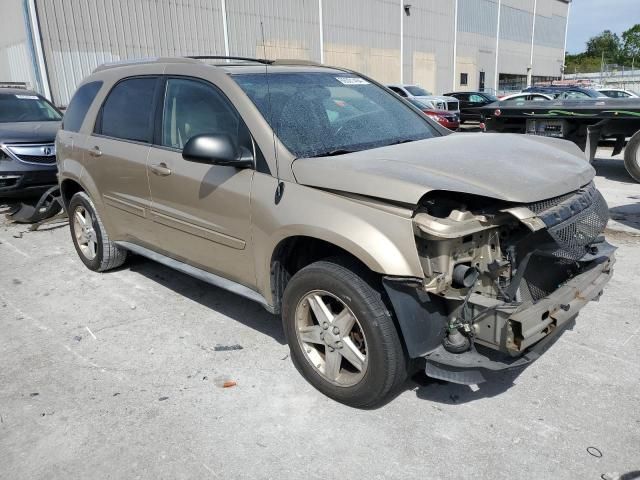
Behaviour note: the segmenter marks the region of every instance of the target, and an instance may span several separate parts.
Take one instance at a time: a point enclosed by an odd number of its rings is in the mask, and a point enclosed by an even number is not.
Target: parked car
[[[530,87],[523,90],[523,92],[538,93],[543,93],[554,97],[554,99],[565,100],[575,100],[595,98],[607,98],[607,96],[596,90],[587,88],[570,86],[545,86],[541,87]]]
[[[612,88],[599,88],[596,90],[610,98],[640,98],[640,96],[635,92],[631,90],[620,89]]]
[[[568,325],[587,302],[598,297],[612,274],[615,250],[601,237],[608,218],[608,207],[593,183],[594,171],[574,144],[549,138],[480,133],[454,134],[427,118],[376,81],[345,69],[258,60],[252,63],[227,58],[228,64],[177,58],[101,66],[81,84],[70,105],[57,140],[61,192],[70,220],[71,238],[81,261],[92,271],[105,271],[122,265],[131,251],[258,302],[280,316],[294,365],[313,386],[330,397],[356,407],[377,405],[403,383],[413,359],[420,360],[429,376],[463,384],[483,382],[482,371],[512,368],[532,361]]]
[[[426,105],[421,101],[414,98],[408,98],[407,100],[428,116],[446,128],[453,130],[457,130],[460,124],[459,120],[459,116],[457,113],[444,110],[433,109]]]
[[[482,116],[479,109],[491,103],[498,101],[498,97],[486,92],[452,92],[444,94],[447,96],[453,97],[459,100],[460,104],[460,117],[461,123],[468,121],[482,121]]]
[[[539,93],[531,93],[522,92],[499,97],[499,102],[510,102],[541,101],[546,101],[555,99],[550,95]]]
[[[420,101],[433,110],[445,110],[455,112],[459,114],[459,103],[457,99],[452,97],[434,95],[430,92],[417,85],[410,85],[398,84],[396,85],[387,85],[387,87],[399,95],[404,98],[410,99],[412,98]]]
[[[49,101],[35,92],[16,88],[0,88],[0,197],[9,197],[28,196],[38,194],[57,183],[56,152],[54,142],[56,133],[59,128],[62,115]]]

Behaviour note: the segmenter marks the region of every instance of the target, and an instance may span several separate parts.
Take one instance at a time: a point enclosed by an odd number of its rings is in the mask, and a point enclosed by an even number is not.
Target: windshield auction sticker
[[[359,77],[334,77],[344,85],[367,85],[370,83],[369,82]]]
[[[38,100],[39,97],[34,95],[24,95],[16,94],[15,97],[19,99],[25,99]]]

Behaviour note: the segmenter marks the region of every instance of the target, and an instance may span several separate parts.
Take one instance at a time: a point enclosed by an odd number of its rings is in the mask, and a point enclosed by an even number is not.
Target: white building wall
[[[36,6],[46,67],[54,102],[65,106],[80,81],[101,63],[142,57],[223,54],[257,57],[305,59],[355,69],[385,83],[417,83],[437,94],[456,89],[476,90],[483,73],[485,89],[491,89],[496,82],[496,74],[526,75],[530,62],[535,0],[334,0],[27,0]],[[537,0],[535,37],[533,41],[533,76],[559,76],[562,63],[568,3],[564,0]],[[23,12],[25,0],[3,0],[3,14],[8,15],[10,28],[0,31],[0,75],[35,83]],[[460,85],[460,73],[467,73],[468,85]],[[497,43],[499,5],[500,9],[500,39]],[[402,7],[411,4],[408,16]],[[499,44],[496,73],[496,48]]]
[[[485,71],[485,88],[491,90],[496,83],[496,75],[505,74],[527,76],[527,68],[531,67],[533,76],[552,77],[559,77],[564,59],[564,42],[569,2],[561,0],[458,0],[458,32],[456,89],[465,90],[478,90],[480,72]],[[460,85],[460,73],[468,73],[469,81],[467,86]],[[500,13],[499,30],[500,34],[498,40],[498,9]],[[532,34],[533,36],[533,63],[531,58]],[[498,48],[497,71],[496,70],[496,47]],[[533,26],[534,16],[535,8],[535,35]]]
[[[0,34],[0,82],[24,84],[31,89],[39,90],[33,65],[32,56],[30,51],[26,20],[24,13],[24,2],[20,0],[3,0],[0,8],[2,23]]]

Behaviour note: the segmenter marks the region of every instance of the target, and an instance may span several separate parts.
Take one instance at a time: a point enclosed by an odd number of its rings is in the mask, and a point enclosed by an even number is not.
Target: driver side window
[[[163,118],[161,144],[170,148],[182,149],[188,140],[195,135],[204,134],[228,134],[234,143],[242,144],[239,137],[242,130],[241,126],[242,122],[238,114],[215,88],[202,82],[194,80],[177,78],[167,79],[163,110]]]

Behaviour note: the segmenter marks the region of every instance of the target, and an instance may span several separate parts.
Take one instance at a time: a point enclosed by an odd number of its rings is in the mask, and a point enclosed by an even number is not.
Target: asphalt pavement
[[[602,150],[595,163],[598,173],[596,181],[610,204],[612,219],[608,232],[610,241],[619,247],[615,274],[600,301],[586,305],[577,320],[539,360],[522,370],[498,374],[476,388],[433,381],[419,375],[407,382],[402,392],[381,408],[364,412],[338,404],[313,389],[292,367],[280,322],[258,305],[144,259],[134,258],[123,268],[102,275],[88,271],[76,256],[65,223],[30,233],[26,227],[0,220],[0,479],[246,478],[481,479],[601,479],[640,469],[640,186],[627,175],[620,159],[608,159]]]

